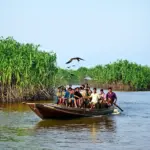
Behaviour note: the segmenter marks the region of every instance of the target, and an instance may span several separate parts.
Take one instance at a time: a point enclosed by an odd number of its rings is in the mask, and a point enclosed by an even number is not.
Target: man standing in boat
[[[112,106],[112,104],[117,102],[117,97],[115,93],[113,91],[112,93],[112,88],[110,86],[108,89],[108,93],[106,95],[107,104],[110,106],[111,104]]]

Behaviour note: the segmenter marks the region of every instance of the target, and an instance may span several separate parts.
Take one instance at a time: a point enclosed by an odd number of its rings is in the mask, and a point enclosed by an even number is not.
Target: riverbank
[[[46,88],[40,89],[34,89],[34,90],[29,88],[27,89],[22,89],[16,88],[18,89],[10,88],[12,89],[9,88],[5,89],[4,88],[4,91],[0,90],[0,93],[1,97],[0,98],[0,102],[6,103],[11,102],[16,102],[29,101],[48,100],[53,99],[53,97],[55,94],[55,90],[54,88],[50,88],[44,89]]]
[[[137,91],[137,90],[132,87],[129,85],[125,85],[121,83],[114,84],[116,83],[109,84],[95,83],[93,82],[88,84],[92,87],[94,87],[104,89],[109,89],[107,88],[112,87],[113,90],[120,91]],[[141,90],[138,91],[148,91],[150,90],[150,89],[145,90],[145,89]]]
[[[135,91],[133,92],[140,91],[150,91],[150,87],[149,87],[146,89],[138,89],[138,90],[133,87],[129,85],[125,85],[121,83],[116,83],[108,84],[104,83],[104,84],[101,83],[97,83],[93,81],[89,82],[88,83],[90,87],[94,87],[102,89],[109,89],[107,88],[112,87],[113,90],[118,91],[126,91],[130,92]],[[88,82],[83,82],[83,84],[86,83]]]

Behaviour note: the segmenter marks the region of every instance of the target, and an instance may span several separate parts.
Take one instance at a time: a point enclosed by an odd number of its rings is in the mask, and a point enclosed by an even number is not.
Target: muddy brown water
[[[0,104],[0,150],[37,150],[71,150],[69,149],[88,150],[94,149],[107,150],[111,149],[114,150],[140,150],[144,149],[149,150],[150,148],[150,92],[115,92],[118,96],[118,103],[124,110],[124,112],[118,115],[101,116],[97,117],[90,118],[86,118],[71,120],[42,120],[33,113],[27,106],[20,103],[12,104]]]

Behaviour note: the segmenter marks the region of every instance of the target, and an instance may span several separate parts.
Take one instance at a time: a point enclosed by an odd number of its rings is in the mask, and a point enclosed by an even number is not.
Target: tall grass
[[[111,85],[115,86],[121,89],[124,89],[124,87],[127,87],[128,90],[146,90],[150,89],[150,67],[146,66],[142,66],[135,63],[130,62],[126,60],[116,60],[118,61],[109,64],[103,65],[98,65],[92,68],[88,68],[84,67],[79,68],[79,69],[71,72],[75,74],[77,81],[78,79],[78,83],[84,82],[84,78],[87,76],[89,76],[94,80],[90,83],[95,83],[100,86],[106,85],[105,86],[105,87]]]
[[[56,54],[52,52],[48,52],[40,51],[39,49],[39,45],[29,44],[22,44],[18,42],[11,37],[5,38],[1,37],[0,40],[0,62],[1,60],[0,67],[0,100],[3,101],[12,101],[30,99],[36,99],[40,98],[40,95],[42,95],[44,99],[45,97],[49,98],[51,96],[52,88],[54,85],[54,79],[57,72],[56,59]]]

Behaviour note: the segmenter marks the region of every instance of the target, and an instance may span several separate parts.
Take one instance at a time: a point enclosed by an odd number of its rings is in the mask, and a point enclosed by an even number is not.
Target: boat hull
[[[41,104],[31,103],[27,103],[27,104],[32,110],[34,112],[42,119],[70,119],[84,117],[90,117],[94,116],[105,115],[113,113],[114,109],[114,107],[112,106],[108,108],[95,109],[83,108],[76,108],[68,107],[60,105],[54,104]]]

